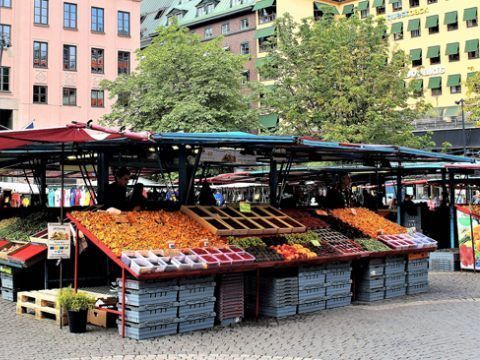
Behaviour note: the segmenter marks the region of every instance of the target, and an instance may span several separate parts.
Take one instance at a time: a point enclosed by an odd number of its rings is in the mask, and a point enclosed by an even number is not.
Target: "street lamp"
[[[456,105],[461,105],[462,126],[463,140],[463,155],[466,156],[466,136],[465,123],[464,108],[464,104],[465,100],[463,98],[455,102]]]

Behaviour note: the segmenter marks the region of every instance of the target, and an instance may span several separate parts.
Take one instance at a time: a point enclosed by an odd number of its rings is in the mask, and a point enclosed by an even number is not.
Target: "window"
[[[450,93],[453,94],[458,94],[462,92],[462,87],[461,85],[457,85],[455,86],[451,86],[450,89]]]
[[[439,33],[439,19],[438,15],[434,15],[432,16],[428,16],[426,20],[426,26],[429,30],[429,34],[434,34]]]
[[[262,52],[266,52],[271,50],[275,48],[274,39],[274,38],[270,36],[271,37],[260,38],[259,41],[259,51]]]
[[[9,80],[10,72],[10,68],[8,67],[0,67],[0,91],[9,91],[10,89],[10,78]]]
[[[158,11],[155,17],[156,20],[160,19],[161,15],[162,16],[164,12],[163,8],[162,10]],[[141,23],[143,23],[144,19],[145,21],[146,16],[142,16],[141,19]]]
[[[68,3],[64,3],[64,28],[69,29],[76,29],[77,27],[77,6],[76,4]]]
[[[394,37],[394,40],[399,41],[397,40],[402,40],[404,36],[403,26],[403,22],[399,22],[392,24],[392,26],[391,31]]]
[[[394,11],[398,11],[402,10],[402,1],[400,0],[398,1],[396,1],[392,3],[392,10]]]
[[[0,7],[6,7],[10,8],[12,7],[11,4],[11,0],[0,0]]]
[[[431,95],[434,96],[441,96],[442,94],[442,88],[438,88],[436,89],[432,89],[431,91]]]
[[[2,48],[6,48],[11,46],[11,26],[9,25],[4,24],[0,24],[0,41],[1,39],[0,47]]]
[[[409,0],[410,9],[411,8],[420,6],[419,5],[420,1],[418,0]]]
[[[428,48],[427,53],[427,58],[430,59],[430,64],[432,65],[439,64],[441,60],[440,57],[440,46],[432,46]]]
[[[385,14],[386,10],[385,3],[385,1],[383,1],[379,4],[375,4],[374,2],[374,6],[376,7],[376,15],[381,15]]]
[[[102,74],[104,73],[104,49],[95,48],[91,48],[91,73]]]
[[[262,9],[261,8],[258,12],[259,23],[262,24],[275,21],[276,17],[276,6],[273,6]]]
[[[244,55],[250,54],[250,49],[249,42],[244,42],[240,44],[240,52],[243,56]]]
[[[457,11],[453,11],[445,14],[445,23],[447,26],[447,30],[450,31],[457,30],[458,28],[458,16]]]
[[[130,34],[130,13],[126,12],[119,11],[118,14],[118,35],[123,36],[129,36]]]
[[[468,58],[469,60],[474,59],[478,59],[480,54],[479,55],[479,50],[477,49],[476,51],[468,52]]]
[[[70,106],[76,106],[76,89],[74,88],[63,88],[63,105]]]
[[[442,94],[442,78],[440,77],[431,77],[430,79],[429,77],[428,88],[432,90],[431,91],[432,96],[438,96]]]
[[[212,2],[211,2],[197,8],[196,16],[198,17],[202,16],[207,15],[213,12],[215,8],[215,4]]]
[[[91,93],[91,107],[104,107],[104,91],[102,90],[92,90]]]
[[[478,26],[477,8],[475,7],[473,8],[469,8],[464,10],[464,21],[466,21],[466,24],[467,28],[475,27]]]
[[[208,27],[204,29],[204,38],[207,39],[212,38],[213,36],[213,29],[210,27]]]
[[[420,19],[410,19],[408,23],[408,27],[407,31],[410,31],[411,37],[411,38],[415,38],[421,36],[421,32]]]
[[[33,65],[34,67],[43,68],[47,68],[48,66],[48,43],[44,42],[42,42],[34,41],[33,48]]]
[[[428,5],[437,3],[439,1],[437,0],[427,0],[427,3]]]
[[[118,70],[117,70],[119,75],[122,74],[129,74],[130,72],[130,52],[120,51],[118,51],[118,62],[117,66]]]
[[[459,49],[459,44],[458,42],[456,43],[451,43],[447,44],[446,49],[446,54],[449,58],[449,61],[452,62],[458,61],[460,60]]]
[[[34,23],[37,24],[44,25],[48,25],[48,4],[49,6],[48,0],[35,0],[34,5]]]
[[[416,29],[418,30],[412,30],[411,33],[411,38],[421,37],[419,36],[421,36],[421,32],[420,29]]]
[[[473,39],[471,40],[467,40],[465,46],[465,51],[468,55],[468,59],[478,59],[479,57],[479,40],[477,39]]]
[[[412,65],[413,67],[422,66],[423,63],[422,58],[422,49],[412,49],[410,52],[410,56],[412,60]]]
[[[222,24],[221,28],[221,32],[224,36],[225,35],[229,34],[230,30],[230,26],[229,23],[225,23],[223,24]]]
[[[360,15],[361,19],[364,19],[368,17],[369,15],[369,10],[368,8],[364,10],[362,10],[360,11]]]
[[[441,62],[441,58],[439,54],[438,56],[430,58],[430,64],[433,65],[440,64]]]
[[[240,20],[240,29],[243,30],[248,29],[249,27],[249,19],[247,18]]]
[[[63,70],[76,71],[77,55],[77,51],[76,46],[70,45],[64,45],[63,48]]]
[[[92,7],[91,10],[91,31],[103,33],[104,31],[104,9],[102,8]]]
[[[47,104],[47,88],[46,86],[42,86],[34,85],[33,88],[33,103],[42,104]]]

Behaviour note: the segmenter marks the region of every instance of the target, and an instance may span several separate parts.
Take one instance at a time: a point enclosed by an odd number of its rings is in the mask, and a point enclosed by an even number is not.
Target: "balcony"
[[[271,13],[273,14],[264,15],[260,15],[259,13],[259,24],[262,24],[272,22],[276,20],[276,13]]]

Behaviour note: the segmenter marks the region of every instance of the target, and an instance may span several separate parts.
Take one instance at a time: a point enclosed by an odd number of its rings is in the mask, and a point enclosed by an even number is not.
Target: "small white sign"
[[[48,245],[47,259],[51,260],[64,259],[69,259],[71,250],[71,230],[69,224],[64,225],[56,223],[48,223],[48,240],[47,247]]]

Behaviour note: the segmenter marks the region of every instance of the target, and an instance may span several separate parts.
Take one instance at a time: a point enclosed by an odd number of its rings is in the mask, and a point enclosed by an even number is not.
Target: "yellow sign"
[[[239,206],[240,212],[245,213],[251,213],[251,205],[248,203],[243,201],[239,203]]]

